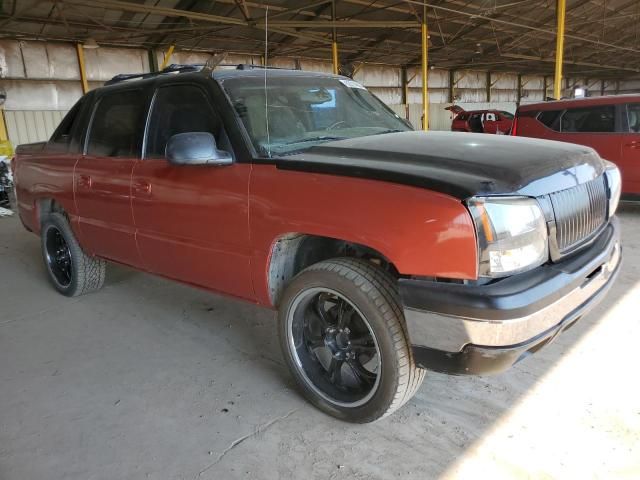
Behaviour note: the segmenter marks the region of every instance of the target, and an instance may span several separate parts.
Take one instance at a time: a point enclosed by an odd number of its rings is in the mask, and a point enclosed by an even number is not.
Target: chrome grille
[[[603,175],[591,181],[550,195],[556,221],[556,241],[560,253],[567,252],[597,231],[606,222],[607,208],[607,195]]]

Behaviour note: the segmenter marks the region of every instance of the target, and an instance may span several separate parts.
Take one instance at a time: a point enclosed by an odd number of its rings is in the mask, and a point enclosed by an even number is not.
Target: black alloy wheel
[[[45,244],[46,261],[51,272],[56,281],[63,287],[67,287],[71,284],[72,278],[72,261],[70,249],[65,239],[59,229],[54,226],[49,226],[46,231]]]
[[[330,403],[345,407],[355,407],[366,403],[373,395],[379,382],[381,367],[381,358],[377,341],[370,326],[364,317],[353,304],[337,291],[326,288],[311,288],[297,297],[289,311],[288,327],[290,343],[297,367],[310,388]]]

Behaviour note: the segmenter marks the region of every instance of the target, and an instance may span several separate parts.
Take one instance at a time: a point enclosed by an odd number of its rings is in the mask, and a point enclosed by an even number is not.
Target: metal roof
[[[282,57],[331,60],[331,37],[333,27],[337,32],[341,65],[361,62],[392,65],[416,65],[420,63],[420,25],[423,1],[412,0],[336,0],[336,21],[331,20],[331,1],[269,0],[265,2],[237,0],[0,0],[0,38],[39,39],[81,42],[90,37],[103,45],[156,48],[174,44],[177,49],[262,55],[265,47],[265,28],[268,29],[269,58]],[[471,69],[552,75],[555,49],[555,0],[433,0],[428,2],[427,17],[430,34],[429,62],[431,66],[447,69]],[[639,75],[640,69],[640,0],[567,0],[567,15],[565,53],[565,74],[594,78],[622,78]]]

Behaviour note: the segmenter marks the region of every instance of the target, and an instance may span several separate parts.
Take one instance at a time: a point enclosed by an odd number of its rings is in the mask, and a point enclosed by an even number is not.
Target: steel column
[[[4,110],[1,106],[0,109],[0,144],[8,141],[8,134],[4,117]]]
[[[489,104],[491,101],[491,96],[492,78],[491,71],[487,71],[486,74],[486,100]]]
[[[332,57],[333,73],[337,75],[339,72],[338,49],[337,44],[337,33],[335,25],[332,30]],[[335,0],[331,2],[331,7],[332,21],[335,22],[336,20],[336,11]]]
[[[175,47],[174,45],[170,45],[166,53],[165,54],[160,70],[163,70],[167,66],[172,55]]]
[[[423,114],[423,130],[428,130],[428,55],[428,38],[427,15],[427,8],[425,4],[423,10],[421,32],[422,54],[422,92]]]
[[[149,67],[150,72],[157,72],[158,70],[157,57],[154,49],[152,48],[147,51],[148,55]]]
[[[84,51],[82,44],[78,43],[76,45],[78,64],[79,68],[83,94],[86,94],[89,90],[88,82],[87,80],[85,64]]]
[[[409,121],[409,105],[408,107],[409,101],[409,84],[407,68],[405,65],[401,70],[402,97],[402,104],[404,105],[405,113],[405,118]]]
[[[555,66],[554,89],[554,99],[561,99],[561,85],[563,69],[563,60],[564,46],[565,28],[566,0],[557,0],[557,24]]]
[[[448,98],[448,102],[453,104],[455,100],[455,70],[449,70]]]

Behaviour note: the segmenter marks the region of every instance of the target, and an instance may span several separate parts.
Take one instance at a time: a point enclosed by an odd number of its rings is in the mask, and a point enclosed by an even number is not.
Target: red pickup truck
[[[454,374],[481,374],[502,371],[549,342],[577,320],[604,296],[617,274],[621,257],[616,209],[620,192],[620,172],[589,148],[557,142],[445,132],[416,132],[357,82],[342,76],[242,67],[214,72],[207,67],[173,66],[157,74],[120,76],[84,96],[64,119],[48,142],[19,146],[13,163],[19,215],[25,227],[40,236],[43,256],[52,285],[64,295],[73,296],[98,290],[105,282],[105,259],[276,309],[283,356],[307,399],[329,414],[352,422],[369,422],[388,415],[409,400],[423,382],[426,368]]]

